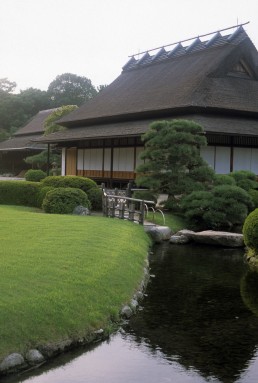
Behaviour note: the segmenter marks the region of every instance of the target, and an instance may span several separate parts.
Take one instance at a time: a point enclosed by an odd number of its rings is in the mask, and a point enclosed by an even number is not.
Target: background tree
[[[28,116],[27,120],[32,117],[34,116],[40,111],[53,108],[52,103],[46,91],[43,91],[39,89],[33,88],[32,87],[25,90],[21,90],[19,94],[17,96],[17,104],[19,101],[20,105],[20,106],[23,110],[24,114]]]
[[[6,78],[1,78],[0,81],[0,95],[1,93],[5,95],[14,92],[15,89],[17,85],[16,83],[11,81]]]
[[[24,125],[35,115],[41,110],[48,109],[51,107],[51,102],[48,97],[47,93],[38,89],[30,88],[26,90],[22,90],[17,94],[13,94],[16,84],[6,79],[0,79],[0,139],[6,139],[12,135],[16,130]]]
[[[192,121],[186,120],[172,120],[170,121],[163,121],[152,123],[147,133],[142,137],[145,144],[145,149],[141,157],[146,162],[137,168],[138,176],[136,181],[139,186],[147,187],[156,192],[163,192],[168,193],[170,202],[176,202],[178,197],[195,190],[204,190],[209,183],[211,183],[214,177],[214,172],[202,158],[200,155],[200,148],[208,144],[204,135],[203,128],[198,124]]]
[[[97,91],[98,93],[104,90],[108,85],[105,84],[97,86]]]
[[[16,84],[17,83],[9,81],[7,78],[1,78],[0,81],[0,141],[4,140],[8,138],[10,134],[9,133],[11,126],[10,121],[13,116],[10,117],[10,113],[9,112],[10,107],[9,107],[12,102],[14,95],[11,93],[15,90]]]
[[[91,98],[107,86],[103,85],[99,86],[97,91],[88,78],[67,73],[56,77],[56,79],[50,83],[48,92],[39,90],[41,89],[31,88],[22,90],[18,93],[14,93],[16,87],[16,83],[5,78],[0,79],[0,141],[8,138],[14,134],[18,128],[23,126],[34,116],[40,111],[64,105],[79,105]]]
[[[66,73],[57,76],[50,84],[47,91],[49,96],[53,103],[54,107],[58,107],[64,105],[75,105],[79,106],[83,103],[94,97],[97,93],[97,91],[93,85],[90,79],[70,73]]]

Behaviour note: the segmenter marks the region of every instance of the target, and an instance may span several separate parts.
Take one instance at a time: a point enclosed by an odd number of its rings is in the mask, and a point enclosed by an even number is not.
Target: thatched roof
[[[56,109],[49,109],[45,110],[39,112],[24,126],[17,130],[13,137],[7,140],[0,142],[0,151],[23,150],[31,149],[38,150],[42,150],[46,148],[43,144],[39,145],[31,140],[36,139],[41,136],[44,132],[44,120]]]
[[[215,35],[209,40],[203,41],[197,38],[190,45],[183,47],[182,44],[169,51],[162,49],[158,53],[151,55],[147,52],[139,59],[133,58],[126,64],[120,76],[94,98],[83,105],[78,109],[60,120],[61,124],[68,127],[74,127],[105,123],[111,123],[142,118],[154,118],[159,116],[185,112],[192,113],[202,111],[258,115],[258,52],[241,25],[234,33],[224,36],[219,33]]]
[[[44,131],[44,124],[45,120],[52,112],[56,110],[56,108],[52,109],[49,109],[41,111],[40,111],[24,126],[20,128],[16,131],[15,136],[17,136],[27,134],[34,134],[41,133],[41,135]]]
[[[46,149],[46,145],[37,143],[32,140],[38,140],[36,139],[40,137],[39,133],[38,135],[33,134],[35,135],[29,135],[19,136],[0,142],[0,151],[9,151],[30,150],[42,150]]]

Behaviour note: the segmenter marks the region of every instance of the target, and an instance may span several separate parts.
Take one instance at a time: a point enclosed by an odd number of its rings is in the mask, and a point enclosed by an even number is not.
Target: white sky
[[[95,86],[102,84],[109,84],[121,73],[122,67],[128,60],[128,55],[213,31],[250,21],[244,28],[258,50],[258,0],[120,0],[0,0],[0,78],[6,77],[11,81],[15,81],[20,89],[24,90],[30,87],[46,90],[51,81],[58,75],[68,72],[89,78]]]

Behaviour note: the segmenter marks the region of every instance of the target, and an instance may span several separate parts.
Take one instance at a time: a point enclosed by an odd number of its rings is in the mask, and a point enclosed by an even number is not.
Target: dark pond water
[[[155,275],[148,286],[147,295],[138,314],[116,334],[108,340],[88,350],[78,350],[59,357],[53,362],[30,374],[6,380],[4,382],[44,383],[48,382],[63,383],[139,383],[199,383],[203,382],[244,383],[258,382],[258,274],[249,272],[243,261],[243,250],[236,250],[194,246],[176,246],[165,244],[154,249],[150,262],[151,273]]]

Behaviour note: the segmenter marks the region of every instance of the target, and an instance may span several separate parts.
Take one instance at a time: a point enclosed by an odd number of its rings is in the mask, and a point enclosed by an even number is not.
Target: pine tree
[[[214,172],[202,158],[200,154],[200,148],[207,145],[207,141],[202,127],[193,121],[187,120],[172,120],[170,121],[161,121],[152,123],[149,129],[142,138],[145,145],[145,149],[141,157],[145,161],[137,169],[138,174],[137,181],[137,185],[147,187],[156,192],[168,193],[169,198],[175,198],[189,193],[195,190],[205,190],[207,185],[211,183],[214,177]]]

